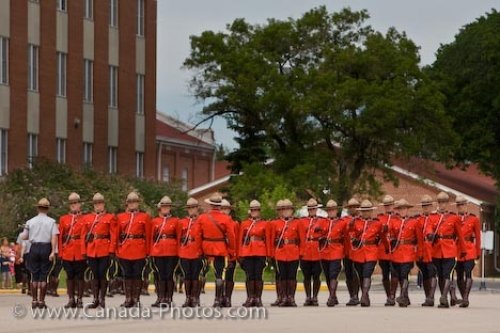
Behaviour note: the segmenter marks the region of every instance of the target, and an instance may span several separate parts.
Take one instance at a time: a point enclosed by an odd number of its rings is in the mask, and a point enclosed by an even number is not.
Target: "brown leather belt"
[[[80,235],[67,235],[67,237],[66,235],[67,239],[76,240],[80,239]]]
[[[405,240],[400,240],[399,243],[401,245],[417,245],[417,240],[415,239],[407,239]]]
[[[455,239],[456,237],[456,236],[452,234],[450,235],[436,235],[436,239]]]
[[[319,238],[315,237],[310,237],[305,240],[309,241],[319,241]]]
[[[224,238],[217,238],[203,237],[203,241],[216,242],[224,242],[227,240]]]
[[[361,243],[364,245],[378,245],[378,241],[376,240],[366,240]]]
[[[161,234],[163,235],[159,235],[158,239],[163,239],[161,240],[168,239],[176,239],[176,235],[172,234]]]
[[[110,239],[110,235],[108,234],[93,234],[93,239]]]
[[[464,237],[465,242],[466,241],[473,242],[475,241],[475,237],[471,236],[472,237]]]
[[[283,244],[297,244],[300,242],[296,239],[284,239],[282,240]]]
[[[327,243],[330,244],[338,243],[340,244],[344,243],[344,239],[342,238],[338,238],[334,239],[330,238],[328,240],[327,238]]]
[[[249,239],[251,241],[265,241],[265,237],[254,236],[250,236]]]
[[[121,239],[145,239],[145,235],[143,234],[121,234]]]

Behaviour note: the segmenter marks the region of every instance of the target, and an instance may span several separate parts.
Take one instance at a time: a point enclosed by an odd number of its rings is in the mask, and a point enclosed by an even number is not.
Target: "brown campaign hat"
[[[448,202],[450,198],[449,195],[445,192],[441,192],[439,193],[438,193],[437,197],[437,201],[440,202]]]
[[[344,207],[349,208],[355,208],[360,207],[360,202],[355,198],[351,198],[348,202]]]
[[[191,197],[191,198],[188,199],[185,207],[188,208],[194,208],[199,206],[199,204],[198,200],[195,200],[197,199]]]
[[[339,205],[338,207],[337,202],[331,199],[331,200],[328,201],[325,207],[325,210],[334,210],[339,208]]]
[[[164,196],[157,205],[158,208],[163,207],[161,206],[165,207],[172,206],[172,201],[169,196]]]
[[[290,208],[294,208],[293,203],[288,199],[284,199],[282,202],[282,207],[280,208],[285,209]]]
[[[134,191],[131,191],[127,196],[126,201],[127,203],[132,202],[138,202],[140,201],[138,193]]]
[[[229,209],[233,207],[232,206],[230,202],[228,200],[224,199],[221,202],[220,207],[221,205],[221,208]]]
[[[105,201],[105,200],[104,196],[100,193],[95,193],[92,199],[93,203],[101,203]]]
[[[405,199],[400,199],[395,202],[395,209],[408,208],[414,207],[414,205],[412,205]]]
[[[261,205],[259,201],[255,200],[252,200],[250,203],[249,207],[252,211],[253,210],[261,209]]]
[[[220,194],[216,193],[210,196],[210,198],[204,200],[205,202],[206,203],[213,206],[221,206],[222,202],[222,197]]]
[[[422,196],[420,203],[421,206],[429,206],[433,204],[433,200],[431,196],[426,194]]]
[[[463,195],[460,195],[456,197],[455,204],[458,205],[465,205],[469,202],[468,201]]]
[[[365,211],[374,210],[376,209],[373,205],[371,201],[367,200],[363,200],[361,204],[357,210],[360,211]]]
[[[68,197],[68,201],[70,204],[75,203],[80,203],[81,201],[80,195],[75,192],[72,192]]]
[[[313,199],[315,198],[310,198],[312,199],[309,199],[306,205],[307,205],[307,209],[314,209],[322,207],[322,205],[320,204],[318,204],[317,200]]]
[[[394,198],[390,195],[385,195],[382,201],[381,207],[382,206],[387,206],[395,204],[395,202]]]
[[[276,204],[276,210],[279,210],[283,208],[283,200],[278,200]]]

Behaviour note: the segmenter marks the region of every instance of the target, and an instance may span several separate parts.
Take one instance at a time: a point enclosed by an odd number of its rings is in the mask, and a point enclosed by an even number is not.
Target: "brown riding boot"
[[[448,297],[447,297],[450,290],[451,285],[451,281],[449,279],[445,279],[443,282],[443,291],[440,298],[440,303],[438,306],[438,308],[449,308],[450,306],[448,301]]]
[[[186,280],[184,281],[185,287],[185,292],[186,298],[184,304],[181,306],[184,307],[192,307],[193,301],[193,284],[191,280]]]
[[[389,290],[389,294],[386,301],[385,306],[395,306],[396,302],[395,298],[396,298],[397,287],[399,283],[398,279],[395,277],[390,277],[392,278],[386,282],[388,282]]]
[[[157,296],[157,297],[154,303],[151,304],[151,307],[159,307],[160,305],[161,296],[160,293],[160,284],[159,277],[158,279],[155,275],[154,282],[155,288],[155,292]]]
[[[135,306],[140,306],[140,297],[143,291],[143,288],[145,283],[143,280],[139,279],[135,280],[134,281],[134,287],[132,291],[133,293],[132,295]]]
[[[47,290],[47,282],[39,282],[39,286],[40,292],[38,300],[38,308],[42,308],[40,309],[47,308],[47,307],[45,303],[45,299]]]
[[[31,285],[32,306],[32,310],[33,309],[38,307],[38,282],[33,282],[29,285]]]
[[[258,307],[262,307],[263,305],[262,300],[262,296],[264,284],[264,281],[262,280],[256,280],[258,281],[254,281],[254,290],[255,292],[254,297],[253,306]]]
[[[252,306],[254,302],[255,292],[255,287],[254,280],[247,280],[246,283],[246,287],[247,297],[246,301],[241,305],[244,307],[250,307]]]
[[[76,308],[75,295],[75,285],[76,281],[72,279],[71,280],[67,280],[67,292],[69,300],[67,304],[63,307],[66,308]]]
[[[213,305],[213,307],[221,307],[223,302],[223,297],[224,281],[221,279],[216,279],[215,293],[215,297]]]
[[[297,284],[297,280],[288,280],[287,283],[287,306],[292,307],[297,307],[297,305],[295,301],[295,296]]]
[[[424,303],[422,303],[422,306],[427,307],[433,307],[434,305],[434,299],[435,293],[437,286],[437,281],[435,277],[429,279],[424,281],[424,284],[427,280],[428,286],[428,294]]]
[[[362,283],[362,288],[361,286],[362,293],[361,300],[360,298],[360,303],[362,307],[369,307],[371,304],[369,296],[369,292],[371,285],[371,278],[363,278]]]
[[[453,279],[451,282],[450,289],[450,306],[454,306],[458,304],[459,304],[458,299],[456,293],[456,283]]]
[[[401,286],[400,297],[397,298],[397,302],[400,307],[407,307],[409,304],[408,289],[409,285],[408,280],[404,280],[401,282]]]
[[[279,306],[282,301],[281,293],[282,285],[281,281],[279,280],[278,279],[275,283],[275,286],[277,297],[275,301],[269,305],[274,306]]]
[[[200,292],[201,284],[200,280],[196,279],[197,280],[191,280],[191,301],[190,305],[193,307],[199,307],[200,305]]]
[[[458,306],[462,308],[467,308],[469,305],[469,297],[471,289],[473,284],[473,280],[469,278],[468,277],[465,281],[465,285],[463,297],[463,302]]]
[[[359,279],[355,274],[352,280],[350,280],[351,290],[350,295],[350,299],[348,303],[346,303],[346,306],[356,306],[360,304],[359,298],[358,296],[360,287],[360,283]]]
[[[77,298],[76,303],[76,307],[79,308],[83,308],[83,298],[85,287],[85,281],[83,280],[75,280],[75,287],[77,295],[76,296]]]
[[[156,291],[157,297],[156,301],[152,304],[151,303],[151,307],[160,307],[162,303],[166,301],[166,281],[158,280],[159,281],[155,281]]]
[[[312,305],[311,290],[311,280],[309,279],[304,279],[303,283],[304,289],[306,295],[306,299],[303,305],[306,306],[310,306]]]
[[[98,298],[99,305],[100,307],[105,308],[105,299],[108,287],[108,282],[106,279],[102,279],[99,283],[99,300]]]
[[[121,306],[126,307],[124,308],[129,308],[134,306],[133,293],[134,284],[134,280],[129,279],[125,279],[123,282],[124,285],[123,290],[124,288],[125,299],[124,304],[123,302]]]
[[[232,295],[234,288],[234,281],[225,281],[224,286],[224,302],[223,307],[232,307]]]
[[[338,304],[337,295],[336,297],[336,292],[338,285],[338,281],[335,279],[331,279],[328,284],[329,290],[329,297],[327,302],[327,306],[330,307],[332,307]]]
[[[312,294],[311,306],[319,306],[318,297],[319,292],[321,285],[321,281],[318,277],[318,279],[313,279]]]
[[[98,307],[99,305],[99,280],[95,279],[94,279],[92,280],[91,281],[91,285],[93,298],[93,302],[87,307],[93,309]]]
[[[173,301],[173,295],[174,291],[175,283],[173,279],[168,279],[170,280],[165,281],[166,287],[166,295],[165,293],[166,299],[165,297],[164,303],[171,305]]]

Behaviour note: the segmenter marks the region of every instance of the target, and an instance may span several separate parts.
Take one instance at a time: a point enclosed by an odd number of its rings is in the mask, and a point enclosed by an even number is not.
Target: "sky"
[[[265,23],[268,18],[285,19],[290,17],[297,18],[312,8],[325,5],[330,12],[349,7],[354,10],[367,9],[371,17],[367,22],[376,30],[386,32],[388,28],[394,26],[399,31],[404,31],[419,46],[422,65],[432,64],[435,59],[435,54],[440,45],[452,42],[461,27],[494,8],[499,9],[500,0],[353,0],[349,1],[339,0],[333,1],[297,0],[158,0],[157,45],[157,109],[161,112],[169,114],[182,121],[193,123],[200,119],[199,113],[204,105],[190,94],[188,82],[192,74],[181,66],[190,53],[190,35],[198,35],[206,30],[224,31],[227,24],[238,18],[245,18],[250,24]],[[238,147],[234,139],[235,133],[227,128],[224,119],[217,119],[212,126],[217,142],[231,149]]]

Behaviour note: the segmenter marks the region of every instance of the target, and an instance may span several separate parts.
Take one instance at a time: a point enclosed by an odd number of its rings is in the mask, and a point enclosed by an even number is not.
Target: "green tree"
[[[431,75],[439,84],[440,89],[446,97],[444,105],[448,115],[453,118],[453,126],[455,130],[461,137],[461,144],[457,148],[455,156],[458,161],[479,163],[482,170],[496,179],[498,188],[500,180],[500,36],[500,13],[493,9],[473,22],[464,26],[455,37],[452,43],[441,46],[437,53],[436,61],[429,69]]]
[[[225,117],[229,127],[240,134],[240,148],[230,156],[236,171],[241,171],[246,164],[261,163],[273,158],[272,171],[283,178],[290,188],[308,190],[324,200],[329,195],[342,202],[355,192],[377,193],[379,188],[374,175],[374,170],[382,170],[387,177],[392,177],[387,167],[394,157],[415,155],[436,159],[447,159],[456,139],[442,105],[443,97],[419,67],[418,47],[404,34],[391,28],[384,34],[373,30],[366,22],[369,17],[367,12],[347,9],[330,14],[324,6],[310,10],[298,19],[277,20],[272,18],[262,25],[252,25],[238,18],[223,32],[204,31],[200,36],[191,36],[191,55],[185,60],[184,67],[194,72],[191,87],[195,96],[206,102],[202,111],[207,121],[216,117]]]

